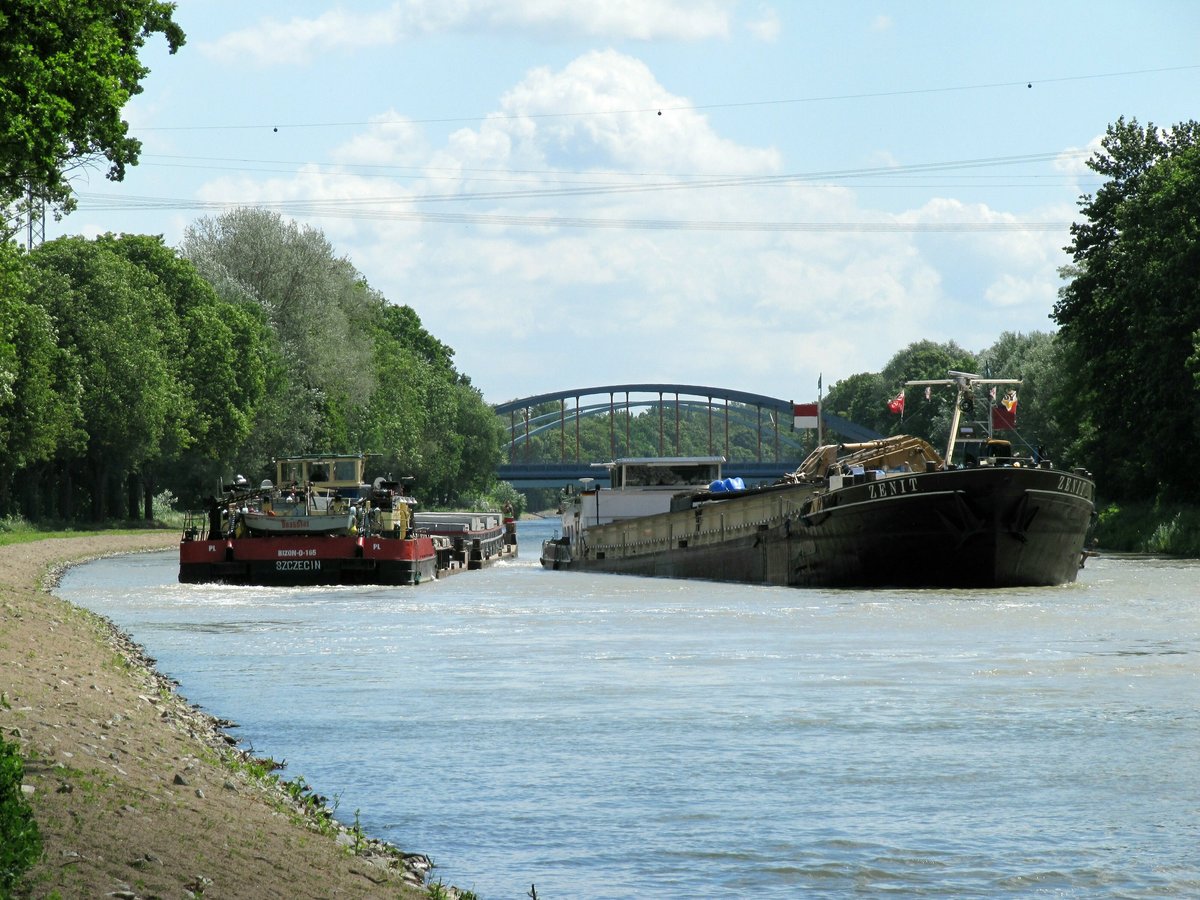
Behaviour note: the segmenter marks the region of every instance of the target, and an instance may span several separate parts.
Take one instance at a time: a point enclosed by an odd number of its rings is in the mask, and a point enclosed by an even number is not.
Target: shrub
[[[0,897],[9,897],[22,874],[39,860],[42,852],[42,839],[35,820],[21,789],[24,772],[23,761],[16,746],[0,739]]]

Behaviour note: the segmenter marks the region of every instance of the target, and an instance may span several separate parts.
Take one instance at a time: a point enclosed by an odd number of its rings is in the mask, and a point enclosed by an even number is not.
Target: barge
[[[506,557],[515,557],[518,550],[515,519],[510,512],[423,512],[415,512],[414,523],[418,531],[442,539],[446,562],[441,568],[447,569],[462,568],[474,570]]]
[[[203,516],[189,516],[180,544],[179,582],[278,585],[317,584],[360,584],[416,585],[437,577],[440,559],[449,560],[449,540],[416,529],[414,519],[415,500],[404,492],[401,482],[379,477],[368,483],[364,480],[365,456],[343,454],[276,459],[276,478],[251,487],[243,477],[224,487],[221,497],[212,497]]]
[[[611,487],[584,486],[563,508],[560,537],[544,542],[540,559],[544,568],[806,587],[885,587],[980,588],[1058,585],[1074,581],[1083,562],[1086,538],[1094,518],[1095,483],[1082,468],[1060,469],[1041,455],[1017,456],[1008,440],[996,438],[989,427],[978,440],[959,434],[962,410],[969,408],[975,388],[1017,382],[952,371],[948,379],[908,384],[952,386],[957,393],[945,456],[919,437],[900,436],[856,444],[819,445],[799,467],[772,484],[748,487],[722,476],[722,457],[619,459],[607,464]]]

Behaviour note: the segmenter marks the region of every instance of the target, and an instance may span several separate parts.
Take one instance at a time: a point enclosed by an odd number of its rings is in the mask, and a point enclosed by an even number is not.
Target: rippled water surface
[[[565,898],[894,895],[1167,897],[1200,894],[1200,565],[1192,561],[1094,558],[1074,586],[996,592],[796,590],[542,571],[536,554],[547,523],[522,524],[520,559],[415,588],[261,588],[179,585],[174,553],[107,559],[74,569],[64,579],[59,594],[111,618],[143,644],[191,701],[241,724],[234,734],[338,802],[338,816],[435,861],[437,877],[488,898]]]

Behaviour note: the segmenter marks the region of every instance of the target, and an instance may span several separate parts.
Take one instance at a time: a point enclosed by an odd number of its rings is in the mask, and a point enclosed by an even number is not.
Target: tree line
[[[1059,327],[1055,334],[1005,334],[985,352],[973,355],[952,344],[917,343],[896,355],[881,372],[855,375],[832,388],[829,408],[891,434],[901,424],[886,411],[886,399],[904,380],[942,377],[948,368],[1024,378],[1018,406],[1018,429],[1031,443],[1047,447],[1057,461],[1086,467],[1095,474],[1099,493],[1108,501],[1162,507],[1200,502],[1200,483],[1181,460],[1200,437],[1200,123],[1190,120],[1165,129],[1123,118],[1110,125],[1088,166],[1105,180],[1095,194],[1080,197],[1080,219],[1071,227],[1070,262],[1061,269],[1064,282],[1051,317]],[[947,407],[910,397],[903,428],[944,437],[948,422]]]
[[[192,508],[234,472],[265,478],[273,457],[307,452],[371,452],[373,472],[416,478],[418,495],[428,504],[449,504],[480,495],[492,486],[501,445],[501,426],[468,377],[455,369],[452,349],[427,332],[411,307],[391,304],[333,249],[322,233],[261,210],[242,209],[192,224],[177,251],[158,238],[141,235],[59,238],[25,253],[9,242],[0,246],[0,516],[19,514],[32,521],[153,517],[153,498],[166,492]]]
[[[8,240],[46,204],[56,216],[72,210],[71,174],[83,166],[103,165],[108,178],[119,181],[141,152],[121,113],[150,71],[138,58],[146,41],[161,34],[172,54],[187,43],[170,2],[143,0],[57,4],[15,0],[0,11],[0,277],[0,513],[94,519],[148,509],[152,495],[167,490],[189,503],[232,470],[258,471],[269,457],[303,450],[378,449],[392,474],[416,474],[432,502],[449,502],[486,485],[499,450],[499,424],[453,361],[453,351],[427,332],[412,309],[387,303],[319,234],[261,211],[244,210],[194,224],[178,251],[147,235],[59,239],[23,255]],[[1200,484],[1178,460],[1200,434],[1200,124],[1190,120],[1165,129],[1122,118],[1110,126],[1088,166],[1105,180],[1095,194],[1081,197],[1050,334],[1006,334],[983,352],[923,341],[901,350],[877,373],[856,373],[831,386],[825,408],[888,434],[902,428],[938,440],[949,419],[943,401],[911,398],[902,421],[885,410],[905,379],[940,377],[950,367],[1021,377],[1018,438],[1095,472],[1101,494],[1117,501],[1198,503]],[[630,425],[630,448],[657,449],[653,411]],[[707,449],[706,426],[693,415],[681,427],[680,447]],[[588,426],[589,454],[611,455],[612,437],[599,422]],[[740,448],[759,445],[757,429],[736,427],[731,441]]]

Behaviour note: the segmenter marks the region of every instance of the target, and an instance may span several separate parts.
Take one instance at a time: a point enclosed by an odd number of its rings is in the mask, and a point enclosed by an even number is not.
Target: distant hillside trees
[[[1181,459],[1200,439],[1200,122],[1188,121],[1165,130],[1122,119],[1111,125],[1088,167],[1108,179],[1095,193],[1080,200],[1084,221],[1072,226],[1072,264],[1064,272],[1071,281],[1062,289],[1054,313],[1066,353],[1063,398],[1069,397],[1078,420],[1074,441],[1078,457],[1088,460],[1107,496],[1117,499],[1200,501],[1200,483]]]
[[[612,418],[606,398],[597,409],[588,410],[586,401],[576,428],[574,401],[569,398],[564,406],[553,400],[516,415],[517,444],[506,449],[506,457],[515,451],[514,462],[558,462],[563,461],[602,462],[621,457],[650,457],[662,455],[726,455],[732,459],[765,461],[799,459],[812,447],[812,435],[793,432],[790,414],[778,423],[778,449],[774,413],[741,403],[730,403],[728,417],[720,399],[712,410],[689,405],[684,397],[677,410],[674,394],[664,395],[660,406],[656,398],[632,397],[633,409],[624,409],[624,394],[616,395]],[[530,438],[525,439],[526,414],[528,418]]]

